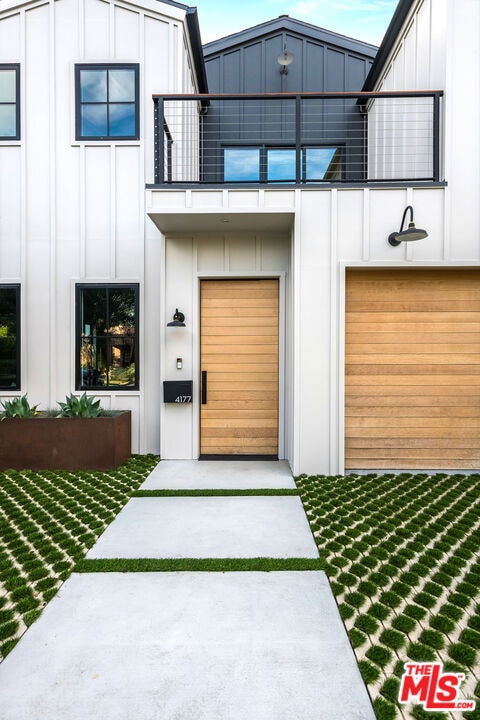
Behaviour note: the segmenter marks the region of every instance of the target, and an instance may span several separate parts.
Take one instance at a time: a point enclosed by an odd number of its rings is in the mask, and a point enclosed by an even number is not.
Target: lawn
[[[464,712],[463,717],[472,720],[480,718],[480,553],[480,475],[412,474],[406,473],[397,475],[351,475],[343,477],[300,476],[296,481],[321,555],[326,561],[325,568],[364,678],[373,701],[378,720],[388,720],[402,717],[397,701],[399,684],[405,661],[439,661],[455,672],[465,672],[467,676],[462,690],[467,699],[477,699],[475,712]],[[403,718],[432,719],[463,716],[460,710],[451,715],[423,710],[420,706],[403,706]]]
[[[8,654],[25,630],[38,618],[47,602],[54,596],[62,583],[71,573],[77,561],[81,559],[158,462],[158,457],[149,455],[133,457],[116,471],[100,472],[41,472],[9,470],[0,474],[0,660]]]

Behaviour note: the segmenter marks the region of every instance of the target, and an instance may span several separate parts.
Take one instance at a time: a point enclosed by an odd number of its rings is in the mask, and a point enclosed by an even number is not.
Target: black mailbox
[[[193,386],[193,380],[189,380],[185,381],[163,381],[164,393],[164,403],[176,403],[183,404],[192,402]]]

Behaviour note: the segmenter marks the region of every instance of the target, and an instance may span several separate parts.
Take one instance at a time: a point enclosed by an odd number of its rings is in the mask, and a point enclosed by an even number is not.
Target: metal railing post
[[[295,166],[295,173],[296,175],[295,180],[296,184],[301,184],[302,169],[301,156],[302,152],[301,143],[301,96],[297,95],[295,99],[295,139],[296,143]]]
[[[158,159],[159,152],[159,136],[158,113],[158,108],[159,98],[153,96],[154,110],[154,183],[158,185],[160,181],[159,176],[159,164],[158,166],[159,158]]]
[[[164,99],[159,97],[153,97],[154,105],[154,184],[160,184],[164,182],[164,167],[165,163],[164,152]]]
[[[437,182],[440,180],[440,97],[439,93],[435,93],[433,97],[433,180]]]

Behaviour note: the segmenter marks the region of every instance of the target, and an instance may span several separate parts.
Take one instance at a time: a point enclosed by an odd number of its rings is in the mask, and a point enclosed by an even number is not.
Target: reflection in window
[[[296,151],[293,149],[288,148],[280,149],[267,149],[267,178],[269,182],[295,182],[296,174],[296,161],[295,163]]]
[[[20,389],[20,285],[0,285],[0,389]]]
[[[19,65],[0,65],[0,140],[15,139],[20,139],[19,86]]]
[[[305,179],[310,182],[321,181],[340,181],[342,178],[342,163],[341,148],[335,147],[311,147],[305,149]]]
[[[77,131],[77,139],[101,139],[105,138],[126,139],[138,139],[138,65],[116,66],[76,66],[76,89],[77,111],[76,123]]]
[[[131,389],[138,389],[138,285],[111,285],[105,286],[83,285],[77,287],[77,348],[78,352],[77,369],[77,389],[97,388],[102,389],[116,388]]]
[[[227,182],[239,182],[243,181],[260,182],[260,148],[225,148],[224,153],[224,180]]]

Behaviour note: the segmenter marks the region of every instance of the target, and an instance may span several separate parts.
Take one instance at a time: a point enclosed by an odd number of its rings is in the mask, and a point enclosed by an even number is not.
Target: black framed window
[[[20,139],[20,66],[17,64],[0,64],[0,140],[16,140]]]
[[[105,285],[81,284],[76,287],[77,378],[76,389],[116,389],[133,390],[139,387],[138,365],[139,315],[139,284],[111,284]]]
[[[76,65],[75,70],[76,100],[76,140],[86,139],[105,140],[111,139],[120,140],[139,139],[139,64],[109,64],[93,65]]]
[[[232,146],[223,148],[224,182],[294,183],[296,178],[296,149],[290,146],[278,147],[256,146],[257,147]],[[306,146],[301,149],[301,183],[341,181],[343,174],[343,151],[341,146]]]
[[[16,390],[20,389],[20,285],[0,285],[0,389]]]

